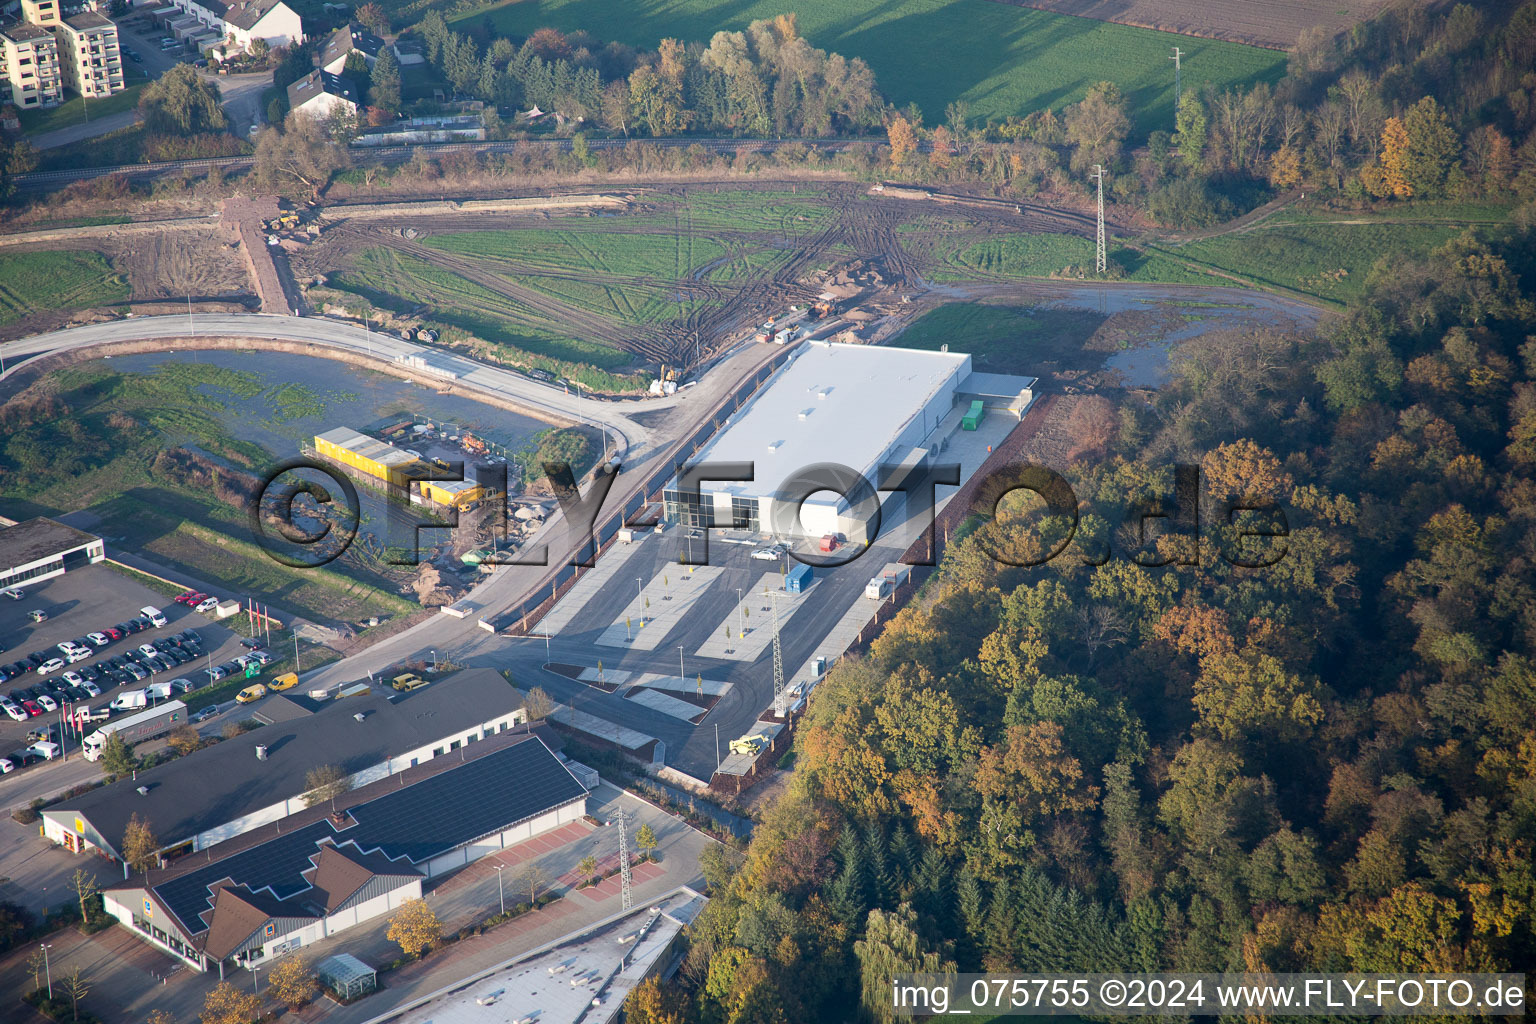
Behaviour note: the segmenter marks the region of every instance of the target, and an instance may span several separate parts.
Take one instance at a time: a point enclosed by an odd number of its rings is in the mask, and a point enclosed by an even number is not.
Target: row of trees
[[[718,32],[707,46],[665,38],[653,54],[614,45],[600,50],[586,35],[568,37],[551,29],[540,30],[518,47],[507,39],[454,33],[439,13],[430,11],[418,27],[429,59],[458,92],[502,107],[539,108],[573,121],[588,121],[622,133],[670,136],[690,131],[755,136],[774,134],[820,136],[865,132],[880,127],[884,105],[866,63],[814,48],[798,34],[794,14],[753,22],[745,32]]]

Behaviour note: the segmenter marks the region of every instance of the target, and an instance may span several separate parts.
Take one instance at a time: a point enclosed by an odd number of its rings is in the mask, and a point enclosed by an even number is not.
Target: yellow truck
[[[428,681],[413,673],[408,672],[393,678],[392,685],[395,690],[403,692],[408,692],[428,685]]]

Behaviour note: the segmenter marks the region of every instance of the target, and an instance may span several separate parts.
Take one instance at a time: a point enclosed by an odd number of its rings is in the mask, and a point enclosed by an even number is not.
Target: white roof
[[[755,478],[751,483],[700,482],[703,493],[724,492],[746,496],[772,496],[793,473],[817,463],[836,462],[855,469],[873,482],[877,463],[901,433],[939,391],[967,375],[971,361],[969,354],[813,341],[802,344],[794,357],[693,461],[753,461]]]

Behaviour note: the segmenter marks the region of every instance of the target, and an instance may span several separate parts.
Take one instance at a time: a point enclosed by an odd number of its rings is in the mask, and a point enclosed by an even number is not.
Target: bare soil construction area
[[[1384,0],[1192,0],[996,0],[1013,5],[1139,27],[1279,49],[1291,48],[1303,30],[1316,26],[1331,34],[1344,30],[1384,5]]]

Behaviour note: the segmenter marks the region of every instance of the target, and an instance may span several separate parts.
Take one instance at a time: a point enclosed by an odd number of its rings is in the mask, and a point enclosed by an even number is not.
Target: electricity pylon
[[[1175,46],[1173,48],[1173,54],[1170,59],[1174,61],[1176,68],[1176,98],[1175,111],[1177,116],[1178,107],[1181,101],[1181,58],[1185,55],[1179,47]]]
[[[1093,176],[1097,182],[1097,222],[1096,245],[1096,272],[1100,275],[1105,275],[1107,268],[1107,256],[1104,209],[1103,180],[1104,170],[1102,166],[1095,164]]]
[[[775,714],[781,717],[787,716],[787,692],[785,688],[779,629],[779,621],[777,603],[780,591],[769,591],[772,614],[772,639],[775,695],[774,704]]]
[[[632,875],[628,848],[626,815],[622,812],[617,812],[616,819],[619,831],[619,837],[621,876],[621,899],[622,907],[625,911],[632,909],[633,900],[632,891]]]

